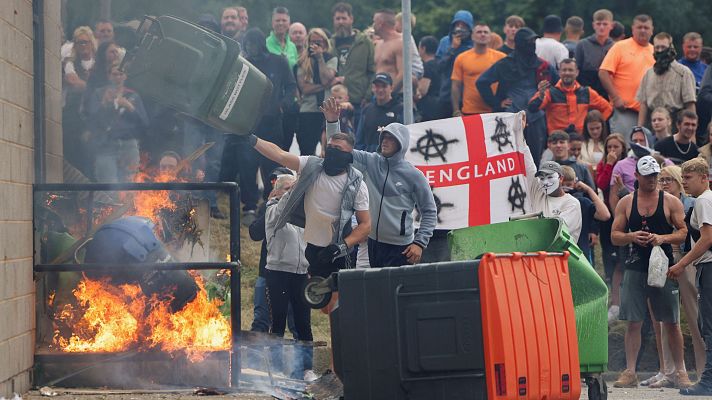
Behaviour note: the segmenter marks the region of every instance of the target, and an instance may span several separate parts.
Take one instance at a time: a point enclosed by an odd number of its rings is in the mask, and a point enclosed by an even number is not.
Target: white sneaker
[[[609,308],[608,313],[608,324],[610,325],[617,321],[619,316],[620,310],[619,306],[615,305],[613,305]]]
[[[304,380],[308,382],[312,382],[317,380],[320,377],[312,370],[305,370],[304,376]]]
[[[641,387],[642,386],[649,386],[658,382],[664,379],[666,377],[665,376],[662,372],[658,372],[657,374],[647,379],[640,382]]]

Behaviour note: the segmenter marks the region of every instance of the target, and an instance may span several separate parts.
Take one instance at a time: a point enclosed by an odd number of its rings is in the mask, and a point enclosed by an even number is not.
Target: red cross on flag
[[[530,212],[531,206],[528,196],[526,174],[523,155],[517,147],[515,137],[523,131],[522,115],[510,113],[491,113],[431,121],[409,125],[410,135],[410,148],[405,157],[423,172],[433,191],[438,209],[438,229],[454,229],[507,221],[510,216]]]

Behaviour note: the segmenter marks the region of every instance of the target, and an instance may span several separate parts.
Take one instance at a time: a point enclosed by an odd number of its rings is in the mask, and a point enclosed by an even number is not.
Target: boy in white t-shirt
[[[701,331],[703,339],[707,345],[705,367],[700,379],[695,385],[679,390],[682,395],[707,396],[712,396],[712,252],[710,248],[712,244],[712,192],[709,188],[709,165],[704,158],[695,158],[682,164],[682,171],[683,185],[687,194],[696,197],[695,204],[688,222],[688,232],[692,241],[692,249],[674,265],[668,270],[668,278],[677,280],[692,263],[696,267],[699,285],[699,314],[701,321]]]

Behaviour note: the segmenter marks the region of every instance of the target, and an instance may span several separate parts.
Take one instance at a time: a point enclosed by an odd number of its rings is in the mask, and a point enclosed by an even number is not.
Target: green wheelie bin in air
[[[127,74],[127,85],[162,104],[189,115],[221,131],[243,135],[251,133],[261,118],[262,111],[271,94],[272,85],[269,79],[240,55],[240,46],[236,41],[205,29],[197,25],[173,16],[145,17],[137,31],[138,45],[127,54],[122,65]]]
[[[602,372],[606,371],[608,362],[608,336],[607,313],[608,291],[607,285],[594,269],[573,240],[560,219],[552,218],[535,218],[466,228],[450,231],[448,239],[452,260],[461,260],[476,259],[488,252],[500,253],[545,251],[552,252],[568,251],[571,255],[568,259],[572,292],[575,312],[581,373],[586,379],[589,386],[589,394],[596,398],[605,398],[605,381],[599,379]]]

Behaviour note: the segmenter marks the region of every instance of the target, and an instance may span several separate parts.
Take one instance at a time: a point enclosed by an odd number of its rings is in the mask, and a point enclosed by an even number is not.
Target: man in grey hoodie
[[[414,166],[403,158],[409,147],[410,134],[407,127],[399,123],[391,123],[382,130],[379,140],[380,145],[379,152],[374,153],[358,150],[352,150],[354,168],[363,172],[369,195],[370,213],[372,222],[368,242],[369,259],[371,267],[399,266],[418,263],[424,250],[427,246],[437,222],[437,209],[432,192],[424,175]],[[340,104],[333,98],[329,98],[323,104],[322,111],[326,119],[327,138],[340,132],[339,124]],[[421,216],[419,230],[415,234],[413,223],[413,212],[416,206]]]

